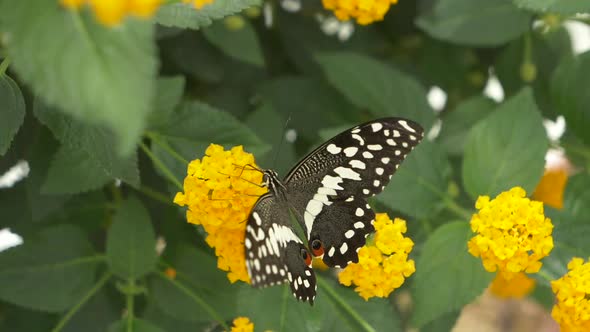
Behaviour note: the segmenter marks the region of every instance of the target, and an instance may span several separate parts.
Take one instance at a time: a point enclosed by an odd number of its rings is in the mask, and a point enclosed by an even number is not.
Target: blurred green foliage
[[[172,1],[162,6],[152,20],[127,19],[120,27],[108,28],[98,24],[89,11],[68,12],[55,0],[0,1],[0,175],[22,159],[28,161],[30,174],[12,187],[0,189],[0,229],[9,228],[24,238],[24,244],[0,253],[0,331],[222,331],[238,316],[249,316],[259,331],[398,331],[417,326],[426,331],[449,331],[462,308],[482,293],[493,277],[465,249],[470,232],[468,222],[478,195],[495,195],[518,184],[531,194],[543,174],[548,147],[562,147],[579,173],[568,180],[562,211],[545,207],[554,224],[555,249],[544,265],[543,274],[555,279],[564,273],[571,256],[590,256],[590,129],[590,52],[574,55],[563,22],[568,19],[588,24],[588,19],[575,13],[590,13],[588,0],[399,0],[382,22],[355,28],[346,41],[325,32],[330,13],[323,10],[320,1],[304,1],[300,12],[286,12],[277,1],[243,0],[217,0],[200,10]],[[423,142],[407,159],[388,187],[373,202],[379,211],[407,219],[418,271],[387,299],[362,300],[353,290],[337,284],[333,273],[319,271],[318,294],[314,307],[296,302],[285,286],[256,290],[244,284],[230,284],[204,240],[203,230],[187,224],[182,210],[171,202],[186,173],[187,161],[201,157],[208,144],[242,145],[256,156],[259,165],[286,173],[303,155],[336,132],[355,124],[386,115],[412,118],[428,130],[440,127],[440,133]],[[569,129],[559,141],[549,142],[542,121],[562,115]],[[501,103],[483,96],[484,85],[493,73],[498,77],[506,98]],[[442,110],[434,112],[426,96],[433,85],[448,94]],[[546,279],[540,280],[534,298],[549,307],[553,298]],[[412,307],[402,307],[397,300],[400,293],[412,294]],[[165,272],[168,267],[176,269],[176,278],[170,279]],[[285,133],[296,133],[296,139],[283,140]],[[165,246],[160,256],[154,250]]]

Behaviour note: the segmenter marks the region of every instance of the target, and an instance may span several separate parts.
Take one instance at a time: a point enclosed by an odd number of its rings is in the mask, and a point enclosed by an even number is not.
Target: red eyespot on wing
[[[302,257],[304,260],[306,265],[310,266],[312,261],[312,259],[311,255],[308,254],[306,250],[303,249],[302,252]]]
[[[324,253],[324,249],[323,245],[321,241],[317,239],[316,239],[312,241],[311,247],[313,255],[317,257],[322,256]]]

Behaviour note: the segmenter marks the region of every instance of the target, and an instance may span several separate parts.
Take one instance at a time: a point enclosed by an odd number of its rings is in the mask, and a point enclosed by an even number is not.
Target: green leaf
[[[185,104],[176,111],[171,117],[169,121],[162,125],[154,128],[154,131],[160,136],[170,140],[175,140],[184,141],[193,144],[193,146],[207,146],[211,143],[226,145],[243,145],[246,150],[252,152],[262,152],[268,149],[267,145],[261,141],[255,133],[233,116],[225,112],[213,108],[205,104],[196,101]]]
[[[261,0],[217,0],[197,10],[196,10],[192,4],[178,3],[165,5],[160,8],[155,17],[156,22],[165,26],[183,28],[198,29],[212,24],[213,20],[219,19],[239,12],[249,7],[261,5]]]
[[[169,278],[155,277],[150,282],[150,292],[153,296],[153,300],[162,312],[176,319],[195,322],[212,321],[216,318],[211,316],[209,310],[213,310],[223,319],[230,319],[236,315],[235,306],[237,285],[232,285],[228,280],[225,272],[218,269],[215,258],[196,249],[185,245],[179,248],[175,260],[171,262],[177,274],[174,282],[182,285],[186,290],[178,288]],[[195,300],[195,296],[200,300]]]
[[[223,22],[219,22],[203,29],[203,33],[207,40],[217,47],[229,56],[247,63],[257,66],[264,67],[264,58],[262,53],[261,46],[258,40],[255,29],[248,19],[242,18],[244,26],[237,29],[231,29]]]
[[[317,60],[320,64],[329,82],[359,108],[368,109],[374,116],[397,116],[411,119],[419,123],[425,128],[430,128],[434,120],[434,114],[426,99],[426,91],[416,80],[392,67],[366,56],[352,53],[341,52],[332,54],[318,56]]]
[[[387,298],[372,298],[367,301],[363,299],[360,295],[353,290],[353,287],[346,287],[337,283],[336,281],[330,281],[326,280],[326,283],[320,282],[320,291],[326,291],[326,286],[331,287],[335,292],[335,294],[328,293],[324,295],[329,297],[335,309],[340,314],[340,318],[334,324],[339,327],[332,330],[337,330],[362,331],[358,321],[355,321],[350,312],[341,305],[340,300],[352,309],[376,331],[402,331],[400,318]],[[332,296],[335,295],[339,298]]]
[[[575,57],[570,57],[563,60],[557,68],[551,81],[551,97],[557,113],[563,114],[567,122],[568,128],[587,145],[590,145],[590,132],[587,130],[590,125],[590,111],[587,106],[590,102],[590,95],[587,90],[590,85],[590,50]]]
[[[572,48],[570,36],[566,28],[562,27],[545,33],[532,32],[511,42],[499,55],[494,66],[494,70],[502,86],[506,99],[519,92],[524,87],[530,85],[533,89],[536,102],[544,117],[555,118],[559,114],[552,104],[550,92],[550,81],[555,69],[562,59],[572,55]],[[531,57],[530,61],[535,66],[536,74],[534,81],[530,82],[525,82],[522,77],[521,70],[525,57]],[[525,55],[525,46],[527,43],[530,47],[530,51],[531,55]]]
[[[114,321],[121,317],[117,304],[109,299],[107,292],[101,291],[92,297],[72,318],[64,327],[62,331],[65,332],[77,332],[81,331],[88,332],[102,332],[106,331],[109,325]]]
[[[519,7],[537,12],[544,12],[555,13],[563,15],[574,15],[578,13],[590,13],[590,5],[587,1],[573,0],[513,0],[514,3]]]
[[[54,156],[50,166],[45,180],[41,188],[41,192],[45,194],[73,194],[87,191],[99,188],[108,182],[111,178],[100,166],[96,160],[92,158],[83,150],[66,145],[62,145]]]
[[[141,318],[157,326],[161,329],[165,331],[206,331],[208,327],[210,327],[211,322],[198,322],[179,320],[172,317],[168,315],[163,312],[155,305],[154,301],[150,301],[147,306]]]
[[[575,256],[582,257],[586,257],[590,256],[590,244],[587,240],[590,235],[590,216],[589,212],[590,202],[590,176],[586,173],[581,173],[568,179],[567,185],[564,194],[564,202],[563,209],[558,211],[545,207],[546,213],[551,219],[554,226],[553,234],[555,246],[553,251],[550,256],[556,259],[561,259],[558,264],[565,268],[571,257]]]
[[[185,78],[182,76],[175,76],[171,77],[162,77],[157,80],[157,91],[154,110],[149,115],[148,122],[148,126],[152,126],[167,121],[170,115],[174,111],[176,106],[180,103],[184,93],[185,85]]]
[[[298,302],[293,296],[288,285],[284,284],[282,285],[261,289],[257,289],[247,285],[242,286],[237,301],[238,314],[244,316],[249,317],[255,324],[256,329],[260,329],[261,331],[270,330],[278,332],[297,331],[333,331],[334,326],[341,318],[335,314],[335,309],[327,295],[317,297],[313,307],[305,303]]]
[[[113,273],[123,278],[136,279],[154,270],[156,265],[157,258],[156,251],[156,241],[149,214],[140,201],[136,197],[131,197],[120,204],[113,219],[113,223],[108,232],[106,247],[107,260]]]
[[[480,1],[464,0],[440,0],[434,2],[431,8],[419,16],[416,20],[416,24],[427,33],[434,38],[459,44],[487,47],[497,46],[507,42],[517,37],[529,29],[532,14],[519,9],[509,0]]]
[[[117,178],[135,187],[139,186],[139,170],[137,164],[137,156],[135,153],[128,157],[120,157],[114,149],[115,143],[113,136],[106,130],[102,128],[84,124],[70,117],[44,105],[40,101],[36,100],[34,106],[34,113],[41,123],[48,127],[59,141],[74,150],[84,150],[93,163],[98,163],[103,170],[112,178]]]
[[[118,137],[118,153],[128,156],[133,150],[143,130],[145,119],[152,106],[157,66],[156,51],[153,41],[153,24],[147,21],[129,19],[116,28],[108,28],[99,24],[92,15],[65,10],[57,1],[33,0],[24,0],[15,3],[1,2],[0,13],[4,32],[11,36],[6,48],[13,61],[13,66],[19,75],[33,90],[52,106],[57,106],[64,112],[88,124],[101,124],[111,129]]]
[[[418,145],[407,157],[384,190],[376,199],[384,204],[388,207],[402,212],[413,217],[420,218],[424,218],[428,217],[447,194],[446,191],[450,178],[451,170],[449,162],[446,155],[438,145],[425,140]]]
[[[414,306],[415,310],[412,319],[413,324],[420,327],[444,315],[457,311],[480,295],[493,279],[494,275],[485,271],[480,260],[470,255],[467,250],[467,242],[471,238],[472,233],[467,222],[454,222],[443,225],[434,232],[425,243],[421,254],[416,263],[416,272],[412,289],[415,302]]]
[[[501,104],[495,111],[472,128],[465,144],[465,153],[463,162],[462,173],[465,188],[472,198],[476,198],[480,195],[494,196],[515,186],[522,186],[529,194],[533,191],[543,173],[545,162],[545,155],[548,148],[548,141],[541,117],[533,99],[531,89],[523,89],[520,93]]]
[[[23,96],[18,86],[10,77],[5,74],[0,74],[0,104],[0,110],[2,113],[2,121],[0,121],[0,155],[4,155],[8,150],[12,141],[18,130],[23,123],[25,115],[25,105]]]
[[[167,122],[151,129],[154,134],[153,138],[160,144],[152,144],[153,153],[176,175],[177,179],[182,179],[186,176],[187,164],[172,157],[161,144],[166,145],[175,151],[184,159],[191,160],[202,157],[206,148],[212,143],[219,144],[227,148],[238,145],[244,145],[244,150],[258,156],[268,151],[270,147],[260,139],[255,132],[230,114],[213,108],[205,104],[197,102],[190,102],[179,107]]]
[[[74,226],[68,225],[59,225],[44,230],[35,235],[24,239],[24,244],[0,253],[0,299],[21,306],[47,312],[62,312],[78,302],[87,291],[92,287],[95,277],[96,266],[99,261],[96,256],[92,256],[92,247],[82,232]]]
[[[246,120],[246,122],[252,130],[259,134],[264,141],[271,142],[282,139],[282,144],[273,144],[270,151],[257,158],[256,161],[257,165],[264,168],[271,168],[284,176],[295,165],[298,160],[295,149],[296,147],[296,142],[290,142],[283,137],[285,134],[285,124],[286,120],[268,103],[263,103],[259,108],[252,112]]]
[[[138,318],[134,318],[132,324],[132,328],[130,331],[128,328],[128,320],[122,320],[114,323],[109,327],[108,332],[131,332],[129,331],[138,332],[166,332],[153,324]]]
[[[431,321],[420,328],[420,332],[445,332],[452,331],[460,315],[461,311],[457,310],[458,311],[452,311],[444,314]]]
[[[283,117],[284,121],[280,124],[280,131],[285,125],[286,119],[290,119],[288,127],[297,128],[297,134],[314,141],[318,138],[318,131],[326,127],[340,125],[362,121],[359,117],[359,110],[350,103],[335,89],[324,80],[318,78],[306,77],[285,76],[268,81],[259,88],[260,92]],[[266,141],[272,142],[278,138],[281,134],[270,138],[266,136]],[[312,117],[315,121],[309,121]],[[294,94],[298,98],[293,98]]]
[[[465,141],[469,131],[476,123],[491,113],[496,104],[491,99],[477,96],[467,99],[462,102],[451,112],[445,114],[442,119],[442,127],[439,135],[437,139],[449,154],[458,155],[463,154],[464,150]]]

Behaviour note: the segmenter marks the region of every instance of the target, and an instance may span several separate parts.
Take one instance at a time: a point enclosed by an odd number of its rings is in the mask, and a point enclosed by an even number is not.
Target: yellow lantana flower
[[[408,260],[408,255],[414,246],[412,240],[403,236],[407,230],[404,220],[397,218],[393,221],[384,212],[376,215],[374,225],[376,232],[374,243],[363,246],[358,252],[359,262],[350,264],[338,274],[340,283],[347,286],[356,285],[355,291],[366,300],[372,297],[388,297],[390,293],[401,286],[407,277],[415,272],[414,260]]]
[[[553,241],[552,234],[553,226],[550,219],[545,217],[542,203],[525,198],[526,192],[519,186],[502,193],[492,200],[487,196],[480,196],[475,204],[479,212],[473,215],[471,221],[471,230],[478,234],[468,241],[468,250],[473,256],[482,258],[484,268],[490,272],[500,271],[505,279],[511,280],[518,272],[537,273],[543,264],[539,261],[548,255],[553,247]]]
[[[246,317],[237,317],[237,318],[233,320],[233,325],[231,329],[231,332],[253,332],[254,330],[254,324]]]
[[[521,298],[529,294],[533,290],[536,283],[535,280],[529,277],[523,272],[514,274],[512,278],[509,280],[506,279],[502,273],[498,273],[495,278],[490,285],[490,289],[491,293],[498,297],[503,298]]]
[[[550,169],[546,170],[535,190],[532,197],[536,200],[540,201],[554,208],[559,209],[563,209],[563,198],[568,176],[567,170],[562,168],[557,169]]]
[[[215,249],[215,253],[218,258],[218,268],[228,272],[228,278],[232,283],[238,280],[249,282],[249,277],[246,269],[244,244],[246,224],[249,213],[257,198],[266,192],[268,188],[258,186],[262,181],[262,173],[252,168],[257,168],[252,154],[244,152],[242,146],[237,146],[228,151],[219,145],[211,144],[207,149],[202,160],[197,159],[190,162],[188,166],[187,176],[184,180],[184,193],[177,193],[174,199],[175,203],[181,206],[188,206],[187,217],[188,222],[203,226],[208,235],[206,239],[207,244]]]
[[[376,21],[383,20],[384,16],[388,11],[391,4],[396,4],[399,0],[321,0],[325,9],[333,11],[335,16],[340,20],[345,21],[352,19],[356,19],[357,23],[362,25],[366,25]]]
[[[195,8],[200,9],[204,6],[209,4],[213,3],[214,0],[183,0],[184,3],[192,3]]]
[[[107,26],[114,26],[120,24],[125,17],[130,15],[143,18],[147,18],[152,17],[163,1],[161,0],[60,0],[60,3],[65,7],[72,10],[77,10],[85,4],[91,8],[99,22]]]
[[[552,310],[552,316],[560,326],[560,331],[565,332],[575,332],[590,331],[590,262],[584,263],[583,258],[573,258],[568,265],[569,272],[561,278],[551,282],[552,289],[556,296],[557,301]]]

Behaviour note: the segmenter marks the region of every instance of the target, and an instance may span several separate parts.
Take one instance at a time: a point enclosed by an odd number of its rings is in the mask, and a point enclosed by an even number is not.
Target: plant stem
[[[176,151],[170,147],[167,143],[162,141],[158,135],[152,132],[147,131],[145,135],[154,143],[155,143],[163,149],[175,159],[184,164],[188,164],[189,162]]]
[[[186,286],[180,282],[175,279],[169,278],[165,273],[161,271],[157,271],[157,275],[163,279],[169,282],[179,290],[192,299],[196,303],[201,307],[215,320],[223,327],[225,331],[229,331],[230,329],[228,326],[218,313],[202,299],[190,289]]]
[[[134,299],[135,295],[132,291],[126,294],[127,305],[126,303],[127,313],[127,332],[132,332],[133,330],[134,308]],[[133,279],[128,279],[128,288],[130,289],[134,289],[135,287],[135,280]]]
[[[181,190],[183,190],[183,187],[179,180],[175,178],[175,177],[168,167],[158,158],[154,155],[148,147],[142,142],[141,141],[140,146],[141,148],[144,152],[152,161],[157,168],[161,170],[167,179],[175,185]]]
[[[172,199],[162,193],[148,187],[141,185],[138,190],[145,195],[157,201],[170,206],[175,206],[177,205],[173,204]]]
[[[324,289],[334,301],[338,305],[354,320],[361,326],[364,331],[371,332],[376,332],[376,330],[365,320],[333,289],[321,276],[317,276],[317,281],[318,285]]]
[[[0,64],[0,76],[3,76],[5,73],[9,65],[10,65],[11,61],[10,56],[9,58],[8,56],[4,58]]]
[[[468,221],[470,220],[472,216],[472,212],[462,207],[455,202],[452,198],[448,197],[444,197],[444,203],[446,208],[450,211],[454,212],[459,217]]]
[[[62,329],[76,313],[80,310],[82,306],[96,294],[104,285],[108,281],[112,275],[109,271],[102,276],[99,280],[80,301],[77,303],[63,316],[55,327],[51,332],[58,332],[62,330]]]

